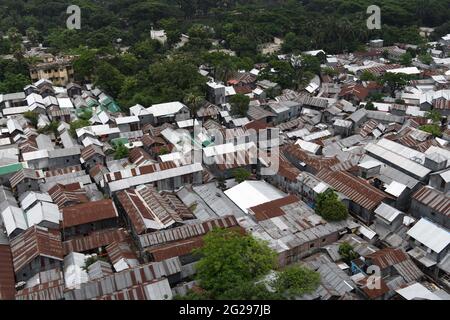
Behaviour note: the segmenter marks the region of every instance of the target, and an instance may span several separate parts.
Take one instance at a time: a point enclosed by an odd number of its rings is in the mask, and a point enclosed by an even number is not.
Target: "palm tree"
[[[193,93],[188,93],[184,99],[184,102],[187,104],[190,109],[192,117],[194,120],[194,122],[197,116],[197,112],[204,100],[204,97],[200,95],[197,95]]]

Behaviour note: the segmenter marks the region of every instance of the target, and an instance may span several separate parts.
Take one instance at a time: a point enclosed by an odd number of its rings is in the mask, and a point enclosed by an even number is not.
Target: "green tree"
[[[87,120],[91,119],[91,118],[93,114],[92,110],[90,109],[84,109],[78,116],[78,118],[83,120]]]
[[[442,119],[442,117],[440,113],[435,109],[433,109],[431,110],[425,114],[426,118],[430,119],[434,123],[440,123]]]
[[[16,27],[12,27],[8,29],[7,34],[8,39],[14,44],[18,44],[21,43],[22,39],[22,36],[18,29]]]
[[[320,275],[319,273],[302,266],[289,266],[279,273],[273,283],[272,286],[280,295],[288,299],[292,299],[296,297],[301,296],[305,294],[310,293],[317,289],[320,283]]]
[[[25,118],[29,120],[34,127],[37,127],[38,121],[38,114],[35,112],[31,111],[28,111],[23,114]]]
[[[407,84],[409,80],[409,78],[407,75],[400,73],[386,72],[379,80],[380,84],[387,85],[390,90],[391,95],[394,99],[396,91],[402,90]]]
[[[370,101],[365,104],[365,109],[368,110],[377,110],[374,105],[373,102]]]
[[[343,260],[347,263],[349,263],[353,260],[358,258],[359,256],[359,254],[355,252],[353,247],[348,243],[347,242],[343,242],[339,247],[338,252],[341,256]]]
[[[225,190],[226,189],[226,185],[225,178],[221,176],[217,178],[217,187],[222,190]]]
[[[22,74],[16,74],[8,72],[4,76],[4,77],[3,81],[0,81],[0,93],[6,93],[17,92],[22,91],[25,86],[30,83],[30,79],[29,77]]]
[[[234,115],[242,116],[246,116],[249,107],[250,99],[248,96],[241,94],[237,94],[233,96],[232,96],[229,101],[231,106],[231,113]]]
[[[366,70],[364,70],[361,75],[360,78],[360,80],[365,81],[373,81],[377,80],[377,77],[372,73]]]
[[[423,63],[429,65],[433,62],[433,60],[432,56],[428,53],[420,55],[419,56],[419,60]]]
[[[216,299],[220,299],[225,296],[229,298],[229,292],[234,290],[238,287],[247,287],[256,282],[268,273],[276,264],[276,254],[268,247],[266,243],[256,239],[250,235],[243,235],[236,231],[228,229],[215,229],[207,234],[204,238],[204,246],[194,252],[202,257],[196,265],[196,277],[200,286],[208,292],[211,298]],[[238,299],[241,297],[235,296],[234,298]]]
[[[338,221],[346,219],[348,215],[348,211],[345,205],[340,201],[336,192],[331,189],[327,189],[326,191],[318,195],[316,199],[316,205],[315,209],[316,213],[320,215],[325,219],[329,221]]]
[[[80,48],[75,51],[77,56],[73,63],[74,75],[77,80],[81,81],[85,80],[90,79],[93,73],[98,62],[96,55],[97,50],[93,49],[84,48]]]
[[[189,93],[184,99],[185,102],[188,106],[190,110],[191,116],[194,119],[198,118],[197,117],[197,112],[201,106],[204,101],[204,97],[199,95],[196,95],[192,93]]]
[[[440,137],[442,136],[442,132],[440,126],[437,124],[427,124],[425,125],[419,126],[419,130],[430,133],[431,134],[435,137]]]
[[[324,67],[326,68],[322,68],[322,73],[329,76],[333,77],[338,75],[340,73],[337,70],[331,67]]]
[[[243,182],[251,177],[251,172],[250,172],[244,168],[235,168],[232,173],[234,178],[235,178],[235,181],[239,183]]]
[[[45,134],[52,133],[56,136],[58,135],[58,131],[59,123],[58,121],[51,121],[49,124],[42,128],[38,130],[39,133],[43,133]]]
[[[129,149],[122,143],[118,143],[115,148],[114,158],[115,160],[122,159],[128,157],[129,153]]]
[[[117,96],[120,92],[122,85],[124,81],[125,77],[118,69],[109,63],[105,61],[100,61],[98,66],[95,71],[94,84],[104,90],[109,94],[113,96]]]
[[[37,45],[39,41],[39,31],[33,27],[28,27],[26,31],[26,35],[28,39],[31,43],[33,45]]]
[[[79,120],[72,121],[70,124],[69,133],[70,133],[72,137],[76,138],[77,137],[76,132],[77,129],[85,127],[90,125],[90,122],[86,120],[82,119],[77,119]]]
[[[408,67],[409,66],[412,64],[412,56],[410,52],[405,52],[407,53],[402,54],[400,58],[400,63],[403,65]]]

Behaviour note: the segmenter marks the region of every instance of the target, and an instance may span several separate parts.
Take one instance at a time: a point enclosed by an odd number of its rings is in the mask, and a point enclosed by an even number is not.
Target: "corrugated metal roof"
[[[406,233],[410,236],[435,252],[439,253],[450,245],[450,232],[445,229],[440,227],[424,218],[422,218]]]
[[[104,296],[113,294],[119,291],[130,288],[145,283],[175,274],[181,272],[181,265],[178,258],[174,258],[165,261],[146,264],[119,272],[94,281],[90,281],[86,283],[81,284],[79,288],[69,290],[64,293],[65,299],[70,300],[85,300],[99,298]]]
[[[11,250],[9,244],[0,244],[0,300],[13,300],[15,293],[15,280]]]
[[[64,256],[72,252],[84,252],[99,248],[110,244],[114,242],[120,242],[130,237],[125,229],[119,228],[121,229],[111,229],[96,231],[93,232],[87,236],[78,237],[63,242]]]
[[[238,226],[237,219],[233,216],[229,215],[220,218],[208,220],[204,222],[195,224],[190,224],[166,230],[144,234],[139,236],[140,243],[143,248],[165,244],[170,242],[174,242],[204,235],[208,232],[215,228],[228,228]]]
[[[446,216],[450,216],[450,198],[443,193],[439,191],[428,186],[424,186],[413,194],[412,198],[426,206],[430,207],[434,211],[438,212]]]
[[[321,179],[338,191],[342,193],[354,202],[370,211],[375,209],[383,200],[390,197],[389,195],[374,187],[368,183],[366,181],[347,172],[341,171],[331,171],[327,169],[324,169],[317,174],[317,178]]]
[[[102,199],[104,200],[92,201],[72,206],[63,208],[62,210],[63,222],[63,228],[67,228],[109,219],[113,219],[118,217],[118,213],[114,203],[111,199]]]
[[[29,228],[23,233],[11,240],[11,250],[13,258],[14,267],[15,273],[20,272],[20,270],[38,256],[44,256],[53,259],[63,261],[63,252],[60,232],[56,230],[53,230],[41,227],[35,225],[35,226]]]

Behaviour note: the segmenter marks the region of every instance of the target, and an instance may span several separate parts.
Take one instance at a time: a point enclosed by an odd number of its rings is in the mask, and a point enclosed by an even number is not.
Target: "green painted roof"
[[[23,168],[23,164],[21,163],[16,163],[12,164],[3,166],[0,167],[0,176],[2,175],[11,174],[9,173],[14,173],[22,169]]]
[[[98,102],[94,99],[88,99],[86,102],[87,106],[91,108],[98,105]]]

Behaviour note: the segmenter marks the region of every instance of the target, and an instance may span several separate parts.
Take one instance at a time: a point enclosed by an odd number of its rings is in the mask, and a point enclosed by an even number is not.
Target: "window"
[[[314,243],[311,243],[310,246],[310,248],[313,248],[314,247]]]

